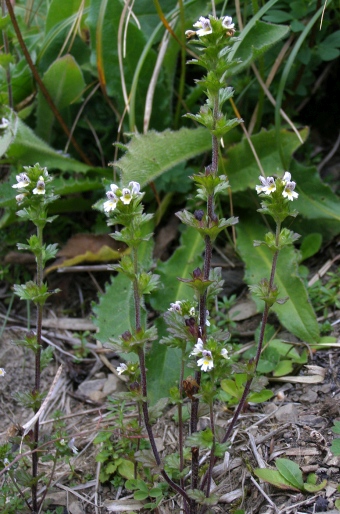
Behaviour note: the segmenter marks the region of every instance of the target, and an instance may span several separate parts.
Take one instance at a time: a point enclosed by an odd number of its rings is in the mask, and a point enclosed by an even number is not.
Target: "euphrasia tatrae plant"
[[[28,244],[17,243],[18,249],[31,252],[35,256],[36,264],[36,281],[29,281],[25,284],[13,286],[15,292],[22,300],[34,302],[37,311],[35,331],[29,331],[24,338],[16,343],[24,346],[34,352],[35,358],[35,378],[31,393],[24,393],[20,395],[20,399],[26,408],[32,408],[35,414],[39,411],[43,398],[40,383],[41,372],[51,359],[52,353],[50,348],[44,350],[42,344],[42,330],[43,308],[48,298],[59,290],[51,291],[43,280],[44,267],[48,260],[55,257],[57,252],[57,244],[46,245],[43,241],[43,231],[46,224],[52,222],[57,216],[48,216],[48,206],[58,198],[53,191],[52,182],[53,178],[49,174],[46,168],[42,168],[38,163],[32,167],[24,167],[22,172],[15,177],[17,181],[12,187],[17,190],[16,200],[20,209],[17,211],[17,215],[23,220],[31,221],[36,227],[36,234],[31,236],[27,241]],[[32,473],[31,478],[25,485],[31,488],[32,502],[32,511],[37,513],[40,507],[37,496],[38,478],[38,464],[39,454],[37,450],[39,443],[39,417],[33,427],[33,433],[31,437],[25,440],[32,450]]]

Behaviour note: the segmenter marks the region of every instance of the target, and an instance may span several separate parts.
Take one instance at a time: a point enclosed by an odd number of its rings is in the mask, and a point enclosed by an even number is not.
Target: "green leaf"
[[[123,183],[127,183],[130,181],[138,181],[142,187],[148,183],[155,180],[158,176],[182,162],[201,154],[211,149],[211,137],[208,130],[204,128],[192,129],[183,128],[177,132],[168,130],[161,133],[151,131],[146,134],[133,134],[130,141],[127,146],[127,153],[114,164],[121,170]]]
[[[258,178],[260,173],[252,151],[247,140],[244,138],[241,142],[233,146],[228,152],[228,156],[225,163],[225,167],[228,171],[228,179],[233,192],[243,191],[249,188],[255,189],[255,186],[260,183]],[[268,131],[264,129],[251,137],[251,141],[254,146],[264,171],[267,176],[271,176],[275,173],[282,173],[278,169],[278,164],[280,160],[279,150],[277,146],[275,128]],[[280,135],[282,150],[285,156],[286,162],[290,162],[292,154],[301,144],[296,135],[290,131],[282,129]],[[304,129],[299,132],[302,139],[306,140],[308,133],[308,129]],[[298,183],[294,173],[292,171],[293,179]]]
[[[334,424],[332,428],[332,431],[337,434],[340,434],[340,421],[334,421]],[[340,438],[339,441],[340,443]]]
[[[300,489],[295,487],[283,477],[279,471],[270,469],[257,468],[253,470],[257,477],[281,489],[286,490],[292,490],[300,492]]]
[[[322,235],[319,233],[311,233],[306,236],[303,240],[300,248],[301,254],[301,262],[310,257],[314,255],[320,250],[322,242]]]
[[[66,55],[53,62],[43,76],[43,81],[56,107],[61,110],[78,101],[81,99],[81,95],[85,87],[85,83],[81,69],[75,60],[71,55]],[[54,122],[54,115],[43,94],[39,91],[38,95],[37,118],[37,135],[41,137],[48,142],[50,141]]]
[[[339,438],[332,440],[332,444],[330,448],[331,452],[336,456],[340,456],[340,438]],[[340,433],[340,432],[336,432],[336,433]]]
[[[241,42],[237,47],[236,51],[230,54],[230,59],[240,60],[240,63],[233,67],[228,71],[226,76],[231,76],[241,72],[250,65],[253,61],[257,59],[269,50],[272,46],[285,37],[289,30],[289,26],[276,25],[257,20],[249,32],[243,35],[244,31],[241,34]]]
[[[309,343],[318,343],[320,336],[315,314],[309,301],[306,289],[303,282],[298,275],[298,266],[296,253],[292,247],[285,247],[279,255],[274,283],[279,287],[279,297],[289,297],[288,301],[282,305],[275,304],[272,308],[285,328],[301,339]],[[248,221],[244,220],[237,225],[238,239],[238,247],[246,266],[246,272],[245,279],[248,284],[256,284],[264,277],[270,277],[272,261],[272,252],[264,246],[253,247],[253,240],[263,240],[266,229],[254,220]],[[264,302],[253,296],[259,310],[263,310]]]
[[[170,303],[180,300],[191,300],[195,292],[183,282],[178,280],[178,277],[184,278],[188,278],[194,269],[202,265],[202,259],[201,255],[204,248],[204,243],[201,236],[195,229],[188,227],[183,232],[180,241],[180,245],[167,261],[158,263],[154,271],[160,278],[160,282],[164,288],[151,293],[150,302],[153,308],[157,311],[164,312],[170,307]]]
[[[290,374],[293,370],[293,365],[291,360],[281,360],[274,370],[273,375],[274,377],[278,377]]]
[[[327,480],[325,478],[319,485],[315,484],[305,483],[304,486],[304,490],[308,492],[313,493],[317,492],[323,489],[327,484]]]
[[[279,458],[275,462],[277,468],[283,477],[290,483],[295,487],[301,490],[304,484],[303,482],[302,473],[298,465],[294,462],[289,459]]]
[[[222,389],[233,397],[240,399],[242,395],[244,389],[245,388],[241,386],[241,387],[237,386],[237,385],[234,380],[230,379],[223,379],[220,384]]]
[[[266,389],[260,392],[258,392],[250,393],[247,398],[247,401],[251,403],[260,403],[268,401],[268,400],[274,396],[274,393],[271,391]]]
[[[134,465],[132,461],[125,459],[118,459],[121,461],[117,467],[117,470],[120,475],[127,479],[132,479],[134,476]]]
[[[257,367],[257,370],[261,373],[265,374],[270,372],[274,370],[278,364],[280,358],[278,353],[275,348],[271,347],[267,347],[262,353]]]

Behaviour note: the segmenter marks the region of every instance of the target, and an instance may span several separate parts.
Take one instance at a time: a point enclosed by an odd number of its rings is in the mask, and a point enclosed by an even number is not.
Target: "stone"
[[[89,397],[89,395],[95,391],[101,391],[103,388],[106,381],[106,380],[107,379],[103,378],[101,379],[97,379],[86,381],[85,381],[79,385],[78,389],[78,393],[82,394],[81,395]]]
[[[276,419],[280,422],[296,422],[298,418],[298,412],[295,405],[293,403],[289,403],[279,408],[275,414]]]

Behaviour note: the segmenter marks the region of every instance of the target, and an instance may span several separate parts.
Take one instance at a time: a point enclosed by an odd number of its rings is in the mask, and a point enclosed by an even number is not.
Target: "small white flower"
[[[287,170],[284,174],[283,178],[282,179],[283,182],[286,183],[291,181],[291,175]]]
[[[285,184],[285,188],[283,192],[282,191],[282,196],[285,198],[287,198],[292,201],[293,201],[294,198],[298,198],[299,194],[294,191],[296,184],[294,181],[290,181]]]
[[[25,173],[20,173],[20,174],[16,176],[17,182],[17,184],[12,185],[12,188],[25,188],[30,182],[30,180],[27,174]]]
[[[198,338],[197,342],[194,347],[192,351],[189,356],[192,356],[201,355],[204,349],[204,344],[201,338]]]
[[[113,193],[117,193],[116,192],[119,188],[116,184],[112,184],[111,183],[110,188]]]
[[[2,368],[0,368],[0,377],[5,375],[6,373],[6,371]]]
[[[45,184],[44,177],[42,176],[40,176],[35,189],[33,189],[33,194],[45,194]]]
[[[0,129],[5,129],[7,128],[9,124],[9,120],[7,118],[3,117],[1,119],[0,125]]]
[[[197,22],[193,24],[194,27],[200,29],[198,30],[197,30],[196,34],[201,37],[212,33],[212,29],[211,24],[209,19],[201,16]]]
[[[205,321],[206,326],[210,326],[210,321],[208,320],[209,312],[207,309],[206,314],[206,323]]]
[[[195,316],[195,308],[193,307],[191,307],[189,313],[190,316],[193,317]]]
[[[125,363],[119,363],[121,364],[117,367],[117,371],[119,375],[120,375],[126,371],[127,371],[128,367]]]
[[[77,448],[76,447],[74,443],[75,443],[75,439],[73,438],[69,441],[68,446],[76,456],[79,453]]]
[[[221,356],[227,360],[231,359],[230,358],[228,354],[228,350],[225,348],[223,348],[220,353]]]
[[[129,188],[123,188],[122,191],[122,195],[120,198],[121,201],[126,205],[130,204],[130,203],[132,199],[132,195]]]
[[[213,368],[214,367],[213,360],[211,352],[207,350],[203,350],[202,353],[202,358],[197,361],[197,365],[201,368],[202,371],[207,371]]]
[[[228,16],[224,16],[222,20],[222,24],[223,28],[230,30],[235,28],[235,24],[233,23],[232,22],[232,17]]]
[[[269,177],[265,178],[259,175],[259,179],[262,185],[256,185],[256,190],[258,194],[263,193],[267,194],[268,195],[276,190],[276,186],[275,181],[273,177]]]
[[[22,203],[25,198],[27,195],[27,193],[23,193],[16,195],[16,197],[15,198],[18,204]]]
[[[132,181],[129,183],[129,187],[131,190],[131,194],[136,196],[140,194],[140,184],[138,182]]]
[[[177,301],[173,303],[170,303],[170,309],[169,307],[168,311],[175,311],[179,313],[180,315],[182,312],[181,301]]]
[[[64,446],[66,445],[66,443],[65,439],[61,439],[60,442],[61,445]]]
[[[104,202],[103,207],[105,212],[109,212],[114,210],[116,207],[118,200],[118,196],[117,198],[113,191],[108,191],[106,194],[108,201]]]

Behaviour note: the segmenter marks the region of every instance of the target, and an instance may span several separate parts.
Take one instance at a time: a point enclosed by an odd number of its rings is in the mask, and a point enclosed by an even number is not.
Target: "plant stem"
[[[183,498],[185,502],[189,503],[189,498],[184,489],[174,482],[171,479],[163,468],[159,454],[156,445],[149,416],[147,401],[147,387],[146,370],[144,349],[140,347],[138,353],[141,377],[141,386],[143,398],[142,405],[142,409],[145,427],[147,431],[150,443],[156,462],[157,466],[161,468],[160,472],[167,483],[171,486],[173,490],[180,494]],[[133,282],[134,298],[135,316],[136,332],[141,331],[141,304],[138,283],[138,253],[136,248],[132,248],[132,254],[135,277]]]
[[[257,367],[261,354],[263,345],[265,330],[268,318],[270,307],[268,303],[265,303],[264,311],[262,316],[261,327],[257,349],[254,361],[254,371],[253,375],[249,377],[245,385],[243,393],[239,403],[235,411],[231,422],[222,440],[222,444],[226,442],[230,437],[238,418],[244,407],[253,379],[253,377],[256,372]],[[269,281],[268,292],[271,292],[274,285],[274,281],[278,258],[279,250],[276,250],[273,256],[270,277]],[[281,223],[277,220],[276,229],[276,245],[278,246],[281,227]],[[210,466],[208,472],[206,472],[202,481],[201,489],[203,490],[208,479],[210,483],[211,477],[209,474]],[[216,461],[216,457],[212,456],[210,465],[212,469]]]
[[[40,395],[41,361],[42,329],[43,307],[40,303],[37,306],[36,334],[37,344],[37,349],[35,355],[35,378],[34,395]],[[32,496],[32,505],[34,513],[38,511],[37,490],[38,485],[36,481],[38,474],[38,466],[39,456],[37,451],[32,454],[32,475],[33,483],[31,488]],[[42,252],[36,255],[37,275],[36,281],[39,288],[41,288],[43,281],[43,263]],[[33,450],[38,448],[39,440],[39,418],[35,424],[33,430]],[[42,227],[38,225],[37,228],[37,235],[40,245],[41,250],[43,246],[43,231]],[[37,405],[34,410],[35,413],[39,411],[40,405]]]

